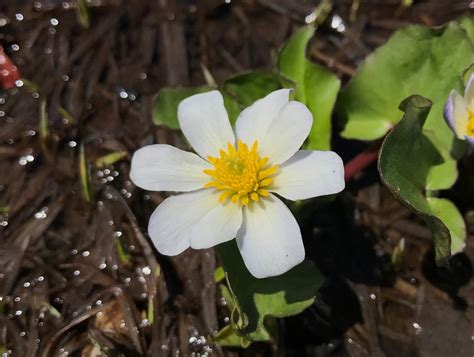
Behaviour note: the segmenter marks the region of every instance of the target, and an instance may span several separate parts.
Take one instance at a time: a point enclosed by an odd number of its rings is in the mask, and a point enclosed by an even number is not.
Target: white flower
[[[193,95],[180,103],[178,110],[179,123],[183,133],[198,155],[161,144],[147,146],[138,150],[133,156],[130,177],[137,186],[154,191],[178,191],[186,193],[170,197],[163,201],[151,216],[148,229],[149,234],[158,251],[166,255],[176,255],[188,248],[201,249],[208,248],[235,238],[244,261],[251,274],[258,278],[280,275],[303,261],[305,254],[300,228],[291,212],[274,193],[290,200],[299,200],[340,192],[344,187],[344,170],[341,158],[334,152],[298,150],[308,135],[312,125],[312,115],[305,105],[296,101],[289,101],[290,90],[282,89],[273,92],[244,110],[238,118],[234,132],[229,122],[222,95],[217,91]]]
[[[462,140],[466,140],[470,145],[474,145],[474,74],[471,74],[465,89],[464,97],[459,94],[454,90],[452,90],[444,108],[444,118],[457,137]]]

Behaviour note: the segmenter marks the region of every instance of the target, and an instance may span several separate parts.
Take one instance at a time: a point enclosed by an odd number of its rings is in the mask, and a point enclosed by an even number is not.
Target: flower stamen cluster
[[[470,111],[468,111],[469,117],[469,119],[466,130],[468,136],[474,136],[474,113]]]
[[[213,188],[222,191],[218,199],[220,203],[224,203],[230,198],[232,203],[241,203],[244,207],[253,201],[258,202],[261,196],[266,197],[269,195],[268,188],[273,182],[272,176],[278,172],[278,165],[268,165],[268,157],[260,158],[258,152],[258,142],[255,141],[250,150],[247,144],[239,140],[236,148],[228,142],[227,151],[221,149],[219,158],[209,156],[208,160],[215,168],[202,170],[213,179],[205,184],[203,188]]]

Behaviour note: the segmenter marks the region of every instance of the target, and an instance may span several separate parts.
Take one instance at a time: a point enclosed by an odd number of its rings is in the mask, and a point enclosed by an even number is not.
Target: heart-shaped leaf
[[[433,144],[427,137],[423,131],[423,127],[429,114],[432,104],[428,99],[415,95],[404,100],[400,105],[400,109],[405,112],[401,120],[385,139],[379,152],[378,167],[382,181],[398,199],[424,218],[433,233],[437,261],[441,262],[450,256],[451,252],[459,251],[463,246],[465,238],[465,229],[463,219],[456,207],[449,200],[427,197],[426,189],[428,176],[433,166],[439,165],[443,158]]]
[[[363,140],[373,140],[384,136],[390,128],[396,124],[401,116],[398,106],[401,100],[413,94],[419,94],[431,99],[433,104],[424,127],[424,133],[440,154],[442,158],[437,165],[430,167],[430,171],[427,175],[426,188],[430,190],[437,190],[451,187],[457,178],[456,161],[465,149],[455,138],[443,118],[443,106],[451,90],[462,92],[462,73],[474,60],[474,46],[465,30],[456,22],[443,27],[432,29],[421,26],[409,26],[396,32],[385,45],[379,48],[365,60],[352,80],[340,94],[337,104],[337,111],[345,121],[345,128],[341,135],[347,138]],[[466,20],[472,23],[472,19]]]
[[[283,77],[290,80],[285,83],[295,87],[295,99],[307,105],[313,116],[314,120],[312,128],[308,138],[306,147],[315,150],[330,150],[331,126],[331,115],[340,86],[340,82],[338,78],[324,67],[307,59],[306,52],[309,42],[314,35],[316,29],[312,26],[306,26],[301,29],[292,36],[286,43],[279,54],[278,61],[278,69]]]
[[[271,317],[284,317],[298,314],[308,307],[313,303],[317,291],[325,279],[311,261],[305,261],[285,274],[276,277],[261,279],[257,279],[250,274],[245,266],[235,241],[230,241],[216,247],[219,257],[226,272],[235,306],[232,315],[232,326],[238,334],[252,340],[262,341],[270,339],[271,335]]]

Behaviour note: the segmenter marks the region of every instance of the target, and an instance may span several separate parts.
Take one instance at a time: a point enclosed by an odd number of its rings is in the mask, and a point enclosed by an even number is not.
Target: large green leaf
[[[262,72],[250,72],[242,74],[230,78],[225,81],[223,88],[225,92],[234,97],[239,104],[244,108],[249,106],[256,100],[265,96],[271,92],[281,88],[281,85],[279,79],[275,74]]]
[[[345,121],[344,137],[362,140],[372,140],[382,137],[402,117],[397,105],[403,99],[414,94],[422,95],[433,100],[433,107],[427,119],[424,128],[426,136],[436,148],[442,157],[438,164],[430,168],[427,179],[426,187],[431,190],[449,188],[455,181],[457,176],[456,161],[463,152],[463,146],[459,144],[443,119],[443,107],[451,89],[462,91],[461,73],[474,61],[474,47],[465,30],[456,22],[443,27],[432,29],[421,26],[410,26],[396,32],[385,45],[381,47],[366,59],[350,83],[341,93],[337,103],[337,111]]]
[[[426,188],[428,176],[432,167],[438,165],[443,159],[436,148],[423,132],[423,128],[429,114],[432,103],[428,100],[420,96],[413,96],[401,102],[400,109],[406,113],[399,123],[387,136],[384,141],[379,154],[378,167],[382,181],[395,196],[421,216],[427,223],[433,233],[437,261],[441,262],[450,256],[451,251],[456,252],[462,247],[465,236],[464,222],[458,210],[450,201],[426,196]]]
[[[157,125],[165,125],[172,129],[178,129],[180,128],[177,115],[177,109],[180,102],[184,99],[192,95],[214,89],[205,85],[200,87],[180,88],[164,88],[160,90],[154,101],[152,116],[153,122]]]
[[[305,261],[282,276],[262,279],[254,278],[247,270],[234,240],[220,245],[216,248],[220,259],[226,272],[233,298],[234,307],[231,320],[233,329],[240,335],[248,339],[260,341],[269,340],[271,336],[272,324],[272,317],[283,317],[298,314],[313,303],[317,291],[325,279],[311,261]]]
[[[290,80],[295,88],[295,98],[307,105],[314,118],[313,126],[307,141],[307,148],[317,150],[326,150],[330,149],[331,128],[331,115],[340,86],[340,82],[338,78],[324,67],[310,61],[306,57],[306,51],[308,43],[313,36],[315,31],[314,26],[306,26],[301,29],[292,36],[284,46],[281,51],[278,58],[278,69],[285,78]]]

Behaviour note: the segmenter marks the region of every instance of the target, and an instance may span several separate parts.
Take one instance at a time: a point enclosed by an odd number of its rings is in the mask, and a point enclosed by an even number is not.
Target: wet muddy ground
[[[472,356],[474,349],[474,283],[471,277],[474,258],[474,237],[469,234],[465,253],[454,256],[449,268],[437,268],[433,262],[429,230],[383,188],[373,165],[354,178],[336,201],[322,209],[313,205],[300,220],[308,253],[328,278],[315,303],[301,315],[279,321],[279,338],[268,344],[258,343],[245,350],[215,346],[211,336],[228,322],[229,312],[214,283],[214,271],[218,262],[213,250],[186,252],[174,258],[157,255],[145,234],[148,217],[165,195],[139,190],[129,180],[130,157],[138,147],[156,142],[185,147],[179,134],[151,124],[152,97],[164,86],[204,84],[202,66],[207,67],[219,84],[231,74],[252,69],[271,70],[275,52],[294,30],[303,24],[319,1],[171,1],[91,0],[88,4],[89,18],[78,15],[77,2],[52,0],[30,1],[3,0],[0,4],[0,44],[22,73],[14,88],[0,91],[0,351],[6,356],[96,356],[100,355],[151,356],[203,355],[224,356],[404,356],[457,357]],[[397,29],[410,23],[438,25],[472,11],[471,1],[449,0],[417,1],[405,8],[400,0],[364,1],[337,0],[317,33],[308,55],[314,60],[327,65],[346,82],[353,75],[358,63]],[[452,191],[445,193],[461,208],[472,234],[474,230],[472,167],[467,162],[460,162],[460,180]],[[341,140],[335,135],[334,148],[346,161],[364,149],[366,144]],[[405,257],[392,268],[391,256],[403,237],[405,241]],[[86,196],[81,178],[89,171],[92,180]]]

